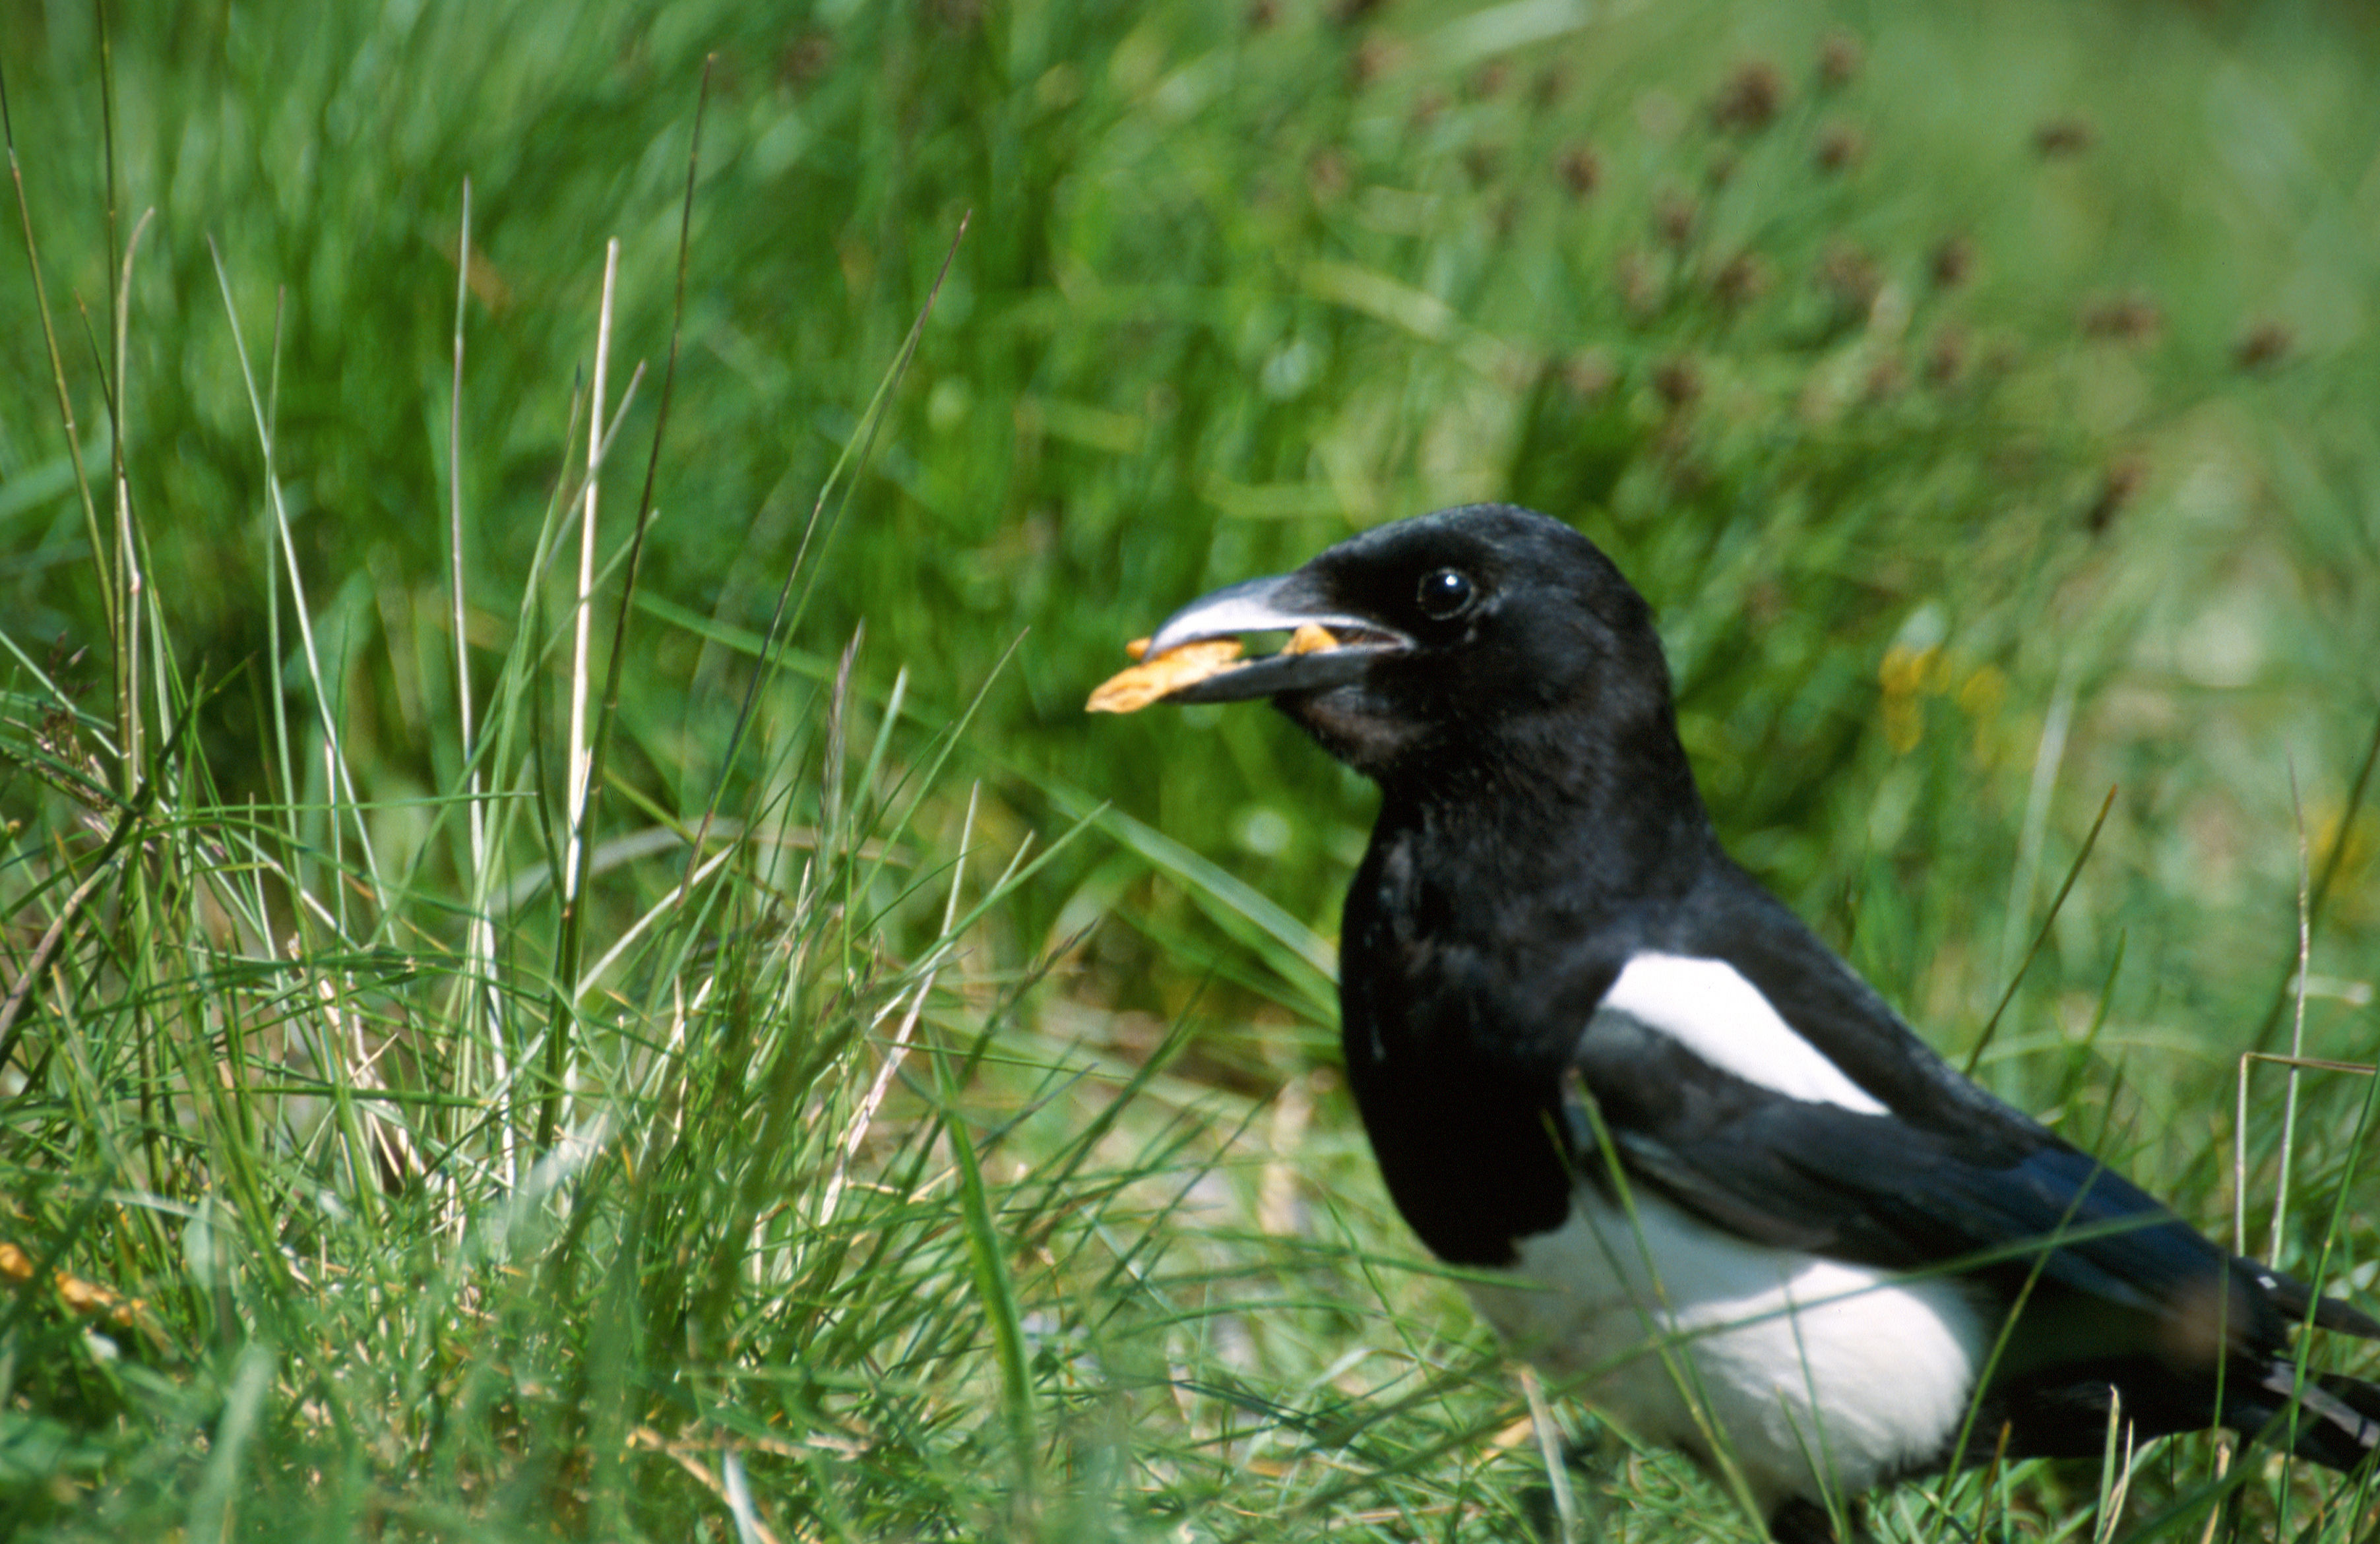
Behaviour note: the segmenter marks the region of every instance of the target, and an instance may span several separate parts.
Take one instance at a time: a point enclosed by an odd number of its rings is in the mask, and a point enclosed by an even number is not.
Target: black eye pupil
[[[1421,580],[1416,602],[1425,615],[1434,620],[1448,620],[1469,605],[1474,596],[1474,584],[1467,576],[1453,568],[1442,568],[1431,572]]]

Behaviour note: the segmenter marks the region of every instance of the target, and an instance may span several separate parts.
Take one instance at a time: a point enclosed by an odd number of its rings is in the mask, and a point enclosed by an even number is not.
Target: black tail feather
[[[2298,1386],[2299,1370],[2291,1362],[2278,1361],[2266,1366],[2258,1392],[2267,1397],[2252,1397],[2229,1413],[2227,1423],[2249,1434],[2289,1442],[2297,1456],[2342,1472],[2358,1467],[2380,1446],[2380,1384],[2334,1373],[2307,1372],[2302,1387]],[[2295,1439],[2289,1441],[2292,1420]]]
[[[2290,1320],[2367,1339],[2380,1338],[2380,1321],[2336,1297],[2316,1297],[2307,1285],[2288,1275],[2250,1265],[2254,1277],[2281,1313]]]

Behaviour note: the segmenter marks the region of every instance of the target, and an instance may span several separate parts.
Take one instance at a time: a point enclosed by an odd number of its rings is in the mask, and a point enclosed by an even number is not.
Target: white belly
[[[1934,1465],[1957,1432],[1990,1334],[1980,1312],[1958,1286],[1942,1280],[1897,1281],[1890,1273],[1742,1242],[1709,1227],[1655,1197],[1638,1194],[1636,1223],[1583,1186],[1562,1228],[1520,1241],[1518,1266],[1500,1274],[1512,1284],[1466,1283],[1475,1303],[1513,1350],[1641,1435],[1716,1463],[1715,1446],[1729,1454],[1764,1514],[1787,1497],[1822,1498],[1815,1473],[1823,1467],[1840,1495]]]

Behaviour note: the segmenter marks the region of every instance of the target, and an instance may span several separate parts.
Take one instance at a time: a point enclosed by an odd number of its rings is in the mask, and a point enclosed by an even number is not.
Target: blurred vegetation
[[[920,1154],[986,1108],[1020,1113],[1016,1235],[1087,1208],[1068,1122],[1092,1121],[1169,1027],[1191,1027],[1112,1193],[1156,1183],[1192,1109],[1205,1160],[1230,1171],[1225,1132],[1274,1154],[1262,1173],[1202,1192],[1204,1226],[1149,1224],[1199,1268],[1309,1305],[1265,1355],[1196,1343],[1232,1377],[1269,1380],[1219,1399],[1273,1442],[1328,1421],[1283,1412],[1361,1379],[1342,1343],[1484,1343],[1440,1285],[1399,1280],[1379,1324],[1379,1258],[1410,1261],[1330,1083],[1328,941],[1369,796],[1269,713],[1078,711],[1089,686],[1179,602],[1222,582],[1293,565],[1349,529],[1471,499],[1511,499],[1576,523],[1653,600],[1680,679],[1682,726],[1732,849],[1833,938],[1941,1047],[1978,1043],[2112,790],[2114,800],[1998,1025],[1984,1075],[2214,1222],[2230,1201],[2237,1053],[2285,1046],[2301,875],[2320,893],[2301,1040],[2312,1053],[2374,1056],[2380,823],[2362,795],[2380,718],[2380,29],[2359,6],[1593,4],[0,6],[0,73],[59,362],[54,371],[33,264],[0,261],[0,811],[8,985],[60,916],[112,919],[74,930],[82,1059],[56,1012],[7,1075],[1,1186],[89,1277],[175,1284],[166,1343],[140,1377],[91,1365],[69,1315],[40,1343],[69,1370],[18,1385],[66,1445],[9,1473],[116,1505],[188,1482],[188,1458],[141,1441],[239,1409],[244,1335],[178,1222],[97,1229],[91,1184],[209,1205],[227,1171],[269,1172],[290,1197],[370,1185],[326,1178],[321,1102],[356,1074],[327,1052],[273,1116],[164,1163],[92,1144],[91,1112],[129,1100],[136,1149],[175,1130],[201,1064],[179,1064],[150,1004],[172,1000],[226,1065],[214,967],[166,968],[164,945],[204,940],[260,971],[289,936],[329,973],[375,961],[382,1027],[421,1039],[375,1072],[424,1149],[486,1165],[417,1216],[372,1219],[386,1292],[523,1177],[551,1089],[461,1050],[465,917],[495,914],[517,980],[503,1051],[575,1043],[618,1075],[569,1085],[569,1108],[649,1135],[677,1117],[644,1067],[672,991],[760,970],[737,952],[776,935],[818,941],[686,1076],[858,1100],[903,992],[935,1003],[927,1028],[1012,1037],[949,1085],[902,1083],[871,1196],[947,1245]],[[415,1529],[528,1514],[527,1496],[617,1494],[596,1384],[674,1388],[688,1355],[705,1367],[866,1357],[785,1306],[724,1286],[708,1309],[768,1328],[716,1343],[656,1278],[625,1364],[588,1360],[604,1260],[695,1258],[771,1222],[752,1198],[818,1194],[832,1157],[727,1100],[688,1152],[783,1147],[714,1195],[710,1177],[591,1181],[559,1222],[543,1288],[493,1285],[493,1253],[455,1270],[461,1297],[494,1292],[566,1388],[498,1411],[473,1373],[372,1395],[458,1424],[344,1463]],[[547,565],[584,456],[604,241],[621,241],[610,396],[642,360],[603,485],[604,551],[617,553],[635,511],[674,325],[679,342],[596,837],[627,853],[648,833],[739,810],[738,832],[848,840],[845,894],[832,920],[799,869],[740,865],[711,912],[613,979],[619,1017],[573,1040],[536,977],[573,926],[625,945],[682,878],[681,847],[618,867],[566,927],[543,876],[562,866],[568,561]],[[195,875],[249,800],[279,835],[240,903],[152,921],[101,839],[140,782],[179,788],[159,819]],[[1510,1392],[1451,1396],[1373,1472],[1411,1477],[1427,1501],[1326,1492],[1305,1516],[1472,1504],[1518,1515],[1521,1457],[1448,1435],[1504,1429]],[[810,1522],[858,1537],[990,1505],[936,1490],[974,1452],[923,1434],[965,1403],[919,1373],[917,1431]],[[2366,1081],[2305,1080],[2285,1259],[2310,1260],[2348,1189]],[[158,652],[142,737],[128,734],[111,609],[110,457],[121,450]],[[963,1336],[976,1266],[921,1244],[854,1309],[887,1335]],[[1053,1427],[1215,1507],[1245,1454],[1186,1416],[1164,1460]],[[458,733],[449,476],[460,488],[471,671],[514,739]],[[1105,1323],[1119,1276],[1051,1272],[1014,1324]],[[1092,825],[950,932],[950,877]],[[2283,1161],[2278,1072],[2258,1072],[2251,1192],[2268,1207]],[[464,838],[467,765],[523,805],[482,863]],[[265,399],[288,536],[279,549],[234,326]],[[678,230],[705,59],[711,62],[679,322]],[[844,644],[865,624],[833,755],[821,716]],[[332,1248],[242,1213],[255,1259]],[[468,297],[459,446],[449,440],[458,279]],[[523,1452],[557,1454],[509,1501],[489,1499]],[[914,365],[868,409],[932,294]],[[338,1309],[277,1343],[342,1343]],[[322,724],[337,724],[350,790],[325,773]],[[1151,1346],[1206,1311],[1147,1312]]]

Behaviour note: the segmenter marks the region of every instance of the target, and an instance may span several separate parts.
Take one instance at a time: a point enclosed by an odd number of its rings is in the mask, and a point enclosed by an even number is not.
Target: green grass
[[[1214,584],[1293,565],[1348,529],[1465,498],[1512,497],[1572,520],[1610,551],[1661,611],[1690,746],[1728,841],[1952,1055],[2206,1224],[2369,1304],[2379,1263],[2365,1075],[2257,1066],[2235,1119],[2243,1050],[2374,1062],[2380,842],[2368,772],[2380,712],[2380,34],[2352,7],[1993,7],[1390,4],[1377,9],[823,5],[799,18],[694,0],[674,6],[241,8],[107,17],[74,6],[0,10],[0,62],[24,209],[0,304],[0,1529],[34,1537],[1500,1538],[1559,1510],[1518,1382],[1388,1209],[1335,1074],[1329,939],[1369,796],[1268,712],[1202,709],[1090,722],[1079,701],[1156,618]],[[1888,1538],[2203,1538],[2213,1443],[2157,1446],[2130,1477],[2029,1465],[1878,1499]],[[1562,1401],[1578,1510],[1608,1538],[1750,1537],[1716,1489]],[[2217,1533],[2350,1539],[2367,1501],[2250,1457]],[[607,237],[617,236],[596,574],[580,649],[577,536]],[[574,842],[569,766],[599,743],[601,797]]]

